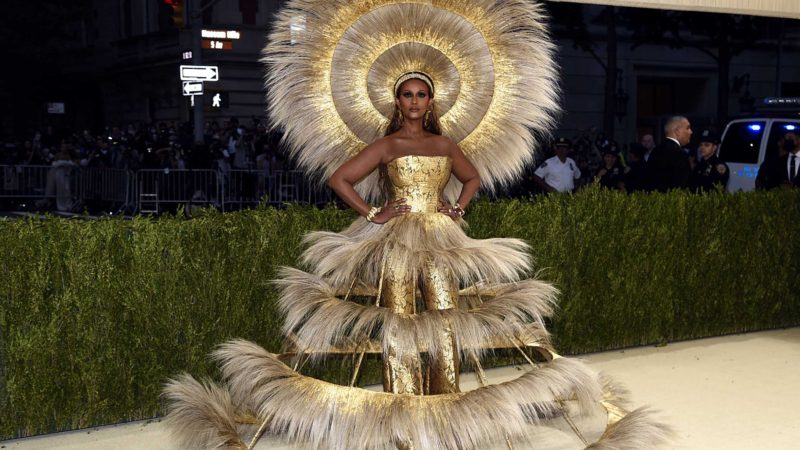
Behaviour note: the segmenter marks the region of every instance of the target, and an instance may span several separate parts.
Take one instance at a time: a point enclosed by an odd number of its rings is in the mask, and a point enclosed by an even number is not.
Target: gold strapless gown
[[[246,448],[243,436],[264,430],[313,449],[483,449],[520,440],[530,449],[531,425],[566,424],[586,443],[574,419],[600,409],[608,426],[596,448],[652,448],[665,434],[642,409],[629,414],[620,406],[619,392],[606,380],[580,363],[557,356],[551,347],[543,319],[553,313],[556,290],[547,283],[522,277],[531,269],[527,245],[518,239],[470,239],[462,229],[462,223],[436,211],[451,173],[451,160],[447,157],[407,156],[391,161],[386,168],[391,199],[405,198],[412,211],[380,226],[359,218],[343,232],[314,232],[306,236],[307,249],[302,256],[303,270],[287,268],[282,271],[280,307],[286,317],[283,328],[290,347],[285,355],[275,355],[248,341],[231,341],[216,351],[226,385],[200,384],[187,375],[171,382],[166,391],[171,404],[168,420],[185,448]],[[299,374],[282,361],[298,357],[319,360],[330,354],[353,354],[359,365],[364,353],[381,353],[384,361],[384,393],[330,384]],[[486,385],[479,359],[487,348],[535,348],[543,357],[516,380],[496,385]],[[485,386],[462,394],[459,387],[460,362],[469,359]],[[367,305],[349,301],[355,296],[375,299]]]

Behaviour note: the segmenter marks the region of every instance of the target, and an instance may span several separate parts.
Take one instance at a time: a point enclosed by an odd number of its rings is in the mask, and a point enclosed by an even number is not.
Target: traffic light
[[[168,6],[172,9],[171,19],[173,26],[183,30],[185,23],[184,14],[185,0],[163,0],[163,3]]]

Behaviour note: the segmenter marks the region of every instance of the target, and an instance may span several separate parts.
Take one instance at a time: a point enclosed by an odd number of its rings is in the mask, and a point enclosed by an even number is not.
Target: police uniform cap
[[[600,145],[600,150],[602,155],[610,154],[611,155],[618,156],[618,144],[614,141],[604,140]]]
[[[704,129],[700,134],[699,142],[709,142],[715,144],[715,145],[720,143],[720,139],[718,134],[714,131],[709,129]]]
[[[569,139],[562,137],[556,139],[554,144],[556,147],[560,146],[571,147],[571,142]]]

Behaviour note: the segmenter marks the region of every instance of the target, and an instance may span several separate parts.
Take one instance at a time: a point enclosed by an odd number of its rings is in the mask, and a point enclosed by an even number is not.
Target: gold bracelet
[[[380,213],[382,208],[378,207],[372,207],[366,216],[366,220],[370,222],[372,222],[375,216]]]
[[[453,211],[455,212],[460,216],[458,217],[462,217],[465,213],[464,209],[462,208],[458,202],[456,202],[453,206]]]

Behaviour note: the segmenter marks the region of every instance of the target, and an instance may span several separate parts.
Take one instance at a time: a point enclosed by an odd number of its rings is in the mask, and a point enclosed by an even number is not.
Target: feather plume
[[[234,340],[221,345],[212,355],[220,364],[226,384],[222,387],[209,382],[199,383],[187,374],[169,381],[165,391],[169,411],[167,423],[180,447],[185,449],[242,450],[246,448],[236,430],[236,414],[251,416],[266,424],[268,433],[281,436],[291,442],[313,448],[339,450],[352,448],[394,450],[398,443],[423,448],[454,450],[486,448],[506,436],[517,443],[535,445],[536,434],[531,426],[553,426],[566,410],[574,418],[590,413],[593,405],[613,400],[624,403],[624,392],[606,377],[592,371],[579,361],[558,358],[511,381],[463,393],[428,396],[399,395],[334,385],[298,374],[280,361],[279,357],[248,341]],[[586,448],[594,450],[645,450],[658,448],[671,439],[672,430],[655,419],[654,412],[642,407],[608,427],[600,439]]]
[[[181,445],[180,449],[195,450],[199,449],[216,450],[247,450],[246,445],[240,440],[235,423],[235,410],[228,391],[209,381],[200,383],[188,374],[183,374],[167,382],[163,395],[167,401],[166,425],[175,440]]]
[[[279,361],[276,356],[247,341],[237,340],[222,345],[214,354],[230,387],[233,401],[251,407],[261,420],[267,420],[269,432],[286,436],[290,441],[307,443],[311,448],[342,449],[389,449],[399,442],[409,442],[417,448],[456,449],[479,448],[501,436],[525,436],[528,424],[544,424],[560,416],[561,410],[557,400],[570,398],[578,412],[594,404],[603,393],[598,376],[581,363],[561,358],[524,374],[516,380],[463,393],[428,396],[400,395],[339,386],[299,375]]]
[[[337,298],[334,289],[321,278],[296,269],[284,268],[276,284],[282,288],[280,307],[285,316],[283,334],[295,336],[301,350],[310,349],[316,357],[322,357],[327,352],[372,338],[381,343],[384,353],[388,352],[390,343],[400,341],[412,343],[411,348],[403,349],[410,352],[427,351],[432,358],[437,358],[445,349],[439,347],[450,343],[438,338],[442,330],[450,326],[454,331],[456,349],[461,352],[474,351],[481,352],[489,342],[497,342],[499,338],[526,334],[546,345],[549,341],[549,335],[543,322],[544,318],[553,314],[556,289],[549,284],[535,280],[527,280],[505,286],[494,292],[494,297],[471,309],[427,310],[415,315],[397,314],[386,308],[362,305]]]
[[[599,440],[585,449],[590,450],[654,450],[660,448],[672,439],[674,433],[671,428],[665,425],[661,421],[657,420],[653,411],[647,408],[640,408],[630,413],[616,423],[609,426]]]
[[[520,240],[510,238],[472,239],[467,236],[459,225],[443,214],[408,214],[394,218],[384,225],[377,225],[360,218],[342,232],[314,232],[307,234],[304,241],[310,245],[302,256],[302,263],[338,289],[349,286],[353,279],[369,286],[377,286],[384,262],[390,255],[394,261],[420,273],[428,261],[432,260],[435,266],[448,269],[462,286],[469,286],[479,283],[497,284],[516,281],[528,272],[531,262],[527,244]]]

